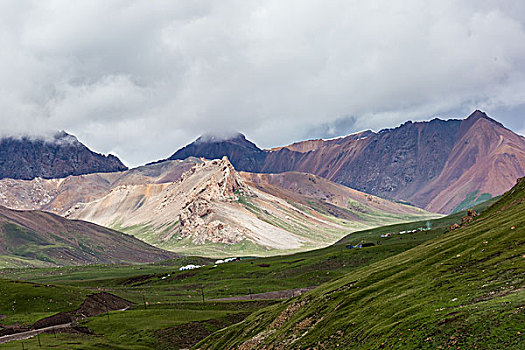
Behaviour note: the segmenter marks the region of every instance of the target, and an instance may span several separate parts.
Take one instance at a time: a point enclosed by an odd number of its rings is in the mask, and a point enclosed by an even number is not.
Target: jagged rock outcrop
[[[452,231],[470,223],[479,215],[476,211],[472,209],[468,209],[466,215],[461,218],[461,220],[459,224],[456,223],[449,226],[449,231]]]
[[[182,208],[179,215],[179,221],[181,228],[181,233],[183,237],[191,237],[195,243],[202,244],[208,241],[215,243],[235,244],[246,238],[245,230],[241,228],[233,227],[223,220],[214,217],[214,210],[211,202],[230,202],[237,201],[240,196],[253,196],[253,192],[244,183],[244,181],[235,170],[227,158],[223,157],[221,160],[203,161],[203,163],[196,165],[182,176],[179,182],[183,182],[187,177],[193,175],[198,168],[211,167],[219,167],[218,171],[204,181],[198,184],[191,192],[187,194],[187,201]]]
[[[78,141],[76,137],[65,132],[61,132],[49,138],[5,137],[0,139],[0,179],[7,178],[31,180],[38,177],[45,178],[62,178],[72,175],[78,175],[94,173],[122,171],[128,168],[114,155],[103,155],[94,152]]]

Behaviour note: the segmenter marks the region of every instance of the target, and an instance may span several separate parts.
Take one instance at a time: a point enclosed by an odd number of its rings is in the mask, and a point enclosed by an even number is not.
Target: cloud
[[[435,117],[464,117],[474,109],[482,108],[511,128],[524,130],[523,114],[508,113],[515,109],[519,112],[525,96],[525,6],[522,1],[403,1],[258,1],[254,0],[210,2],[206,1],[49,1],[3,1],[0,5],[0,104],[1,134],[40,134],[65,129],[97,151],[117,153],[127,164],[136,165],[168,156],[179,147],[205,133],[228,134],[239,130],[265,148],[311,137],[329,137],[369,128],[377,130],[407,121]]]

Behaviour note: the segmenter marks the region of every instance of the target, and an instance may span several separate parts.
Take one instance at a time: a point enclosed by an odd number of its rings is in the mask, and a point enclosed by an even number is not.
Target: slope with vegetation
[[[300,348],[323,349],[348,348],[416,348],[420,349],[451,348],[506,348],[521,349],[525,343],[522,334],[525,321],[525,247],[525,179],[519,183],[473,222],[458,229],[441,235],[412,249],[362,268],[321,286],[311,292],[255,313],[239,324],[214,334],[196,347],[203,349],[237,348],[242,349],[277,349]]]
[[[5,208],[0,206],[0,267],[24,267],[33,266],[37,267],[110,263],[143,263],[159,261],[175,257],[173,253],[156,248],[128,235],[87,222],[69,220],[54,214],[38,211],[18,211]]]
[[[465,211],[444,218],[392,225],[353,233],[336,245],[317,250],[290,255],[264,258],[248,258],[215,266],[215,260],[195,257],[186,257],[149,265],[105,265],[75,266],[58,268],[8,269],[0,270],[0,277],[8,279],[18,279],[26,282],[0,280],[0,285],[9,286],[9,300],[0,304],[0,314],[7,315],[0,323],[8,326],[18,322],[23,324],[30,323],[56,312],[75,310],[86,295],[95,290],[105,290],[136,303],[131,309],[122,313],[110,312],[110,317],[103,315],[89,318],[84,323],[94,334],[79,333],[60,335],[40,335],[43,346],[62,348],[87,348],[116,347],[124,349],[175,348],[188,348],[217,330],[241,321],[251,313],[278,302],[275,298],[288,297],[299,294],[298,288],[311,288],[353,273],[366,266],[401,253],[444,234],[452,223],[459,223]],[[347,249],[346,244],[357,245],[374,242],[375,246],[361,249]],[[179,271],[180,267],[189,264],[206,265],[198,269],[187,271]],[[45,286],[60,288],[59,302],[49,295],[54,289]],[[17,349],[21,347],[20,342],[11,342],[0,347]],[[38,338],[26,341],[25,346],[38,347]],[[35,304],[35,308],[19,309],[16,305],[28,305],[28,299]],[[407,234],[398,233],[431,227],[431,230],[422,230]],[[274,300],[256,300],[261,292],[265,298]],[[386,238],[380,236],[393,232],[397,233]],[[485,204],[476,208],[479,213],[484,209]],[[234,300],[214,301],[225,298]],[[201,301],[204,292],[205,302]]]

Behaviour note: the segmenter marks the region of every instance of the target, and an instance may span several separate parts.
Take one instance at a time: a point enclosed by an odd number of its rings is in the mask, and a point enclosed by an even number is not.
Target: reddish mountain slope
[[[417,194],[411,198],[415,202],[422,202],[432,198],[426,207],[429,211],[441,212],[450,212],[459,205],[470,194],[474,199],[484,193],[495,195],[500,195],[513,186],[517,178],[525,175],[525,138],[516,134],[505,128],[500,124],[478,113],[471,116],[464,123],[465,127],[459,130],[458,138],[447,161],[440,175],[428,184]]]
[[[369,194],[364,193],[330,181],[318,176],[309,173],[293,172],[289,172],[274,174],[268,174],[244,173],[240,174],[251,186],[280,198],[286,199],[288,201],[305,205],[312,205],[312,202],[316,200],[327,204],[357,212],[357,214],[369,213],[368,214],[383,212],[392,215],[416,215],[421,212],[421,209],[410,206],[392,202]]]
[[[474,201],[498,195],[509,189],[517,178],[525,175],[523,163],[525,148],[525,139],[509,130],[480,111],[476,111],[464,120],[444,120],[436,119],[426,122],[407,122],[396,128],[383,130],[377,133],[367,131],[331,140],[310,140],[268,150],[260,150],[242,136],[235,139],[209,142],[201,139],[177,152],[171,158],[181,158],[191,155],[208,158],[227,156],[238,170],[262,173],[278,173],[295,171],[315,174],[357,190],[382,197],[411,203],[425,209],[448,213],[461,205],[469,205]],[[198,150],[198,154],[192,154],[193,150]]]

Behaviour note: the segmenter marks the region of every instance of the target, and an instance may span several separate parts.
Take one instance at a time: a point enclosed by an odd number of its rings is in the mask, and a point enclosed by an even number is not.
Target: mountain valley
[[[262,174],[238,173],[226,158],[219,160],[205,160],[189,158],[185,160],[157,163],[123,172],[91,174],[51,180],[37,179],[30,181],[6,179],[0,180],[1,204],[17,210],[45,210],[68,218],[89,221],[131,234],[157,247],[181,253],[212,256],[245,255],[271,255],[317,248],[333,243],[349,232],[381,225],[440,216],[409,206],[392,202],[339,185],[317,176],[303,173]]]
[[[228,139],[205,135],[167,160],[129,169],[109,156],[71,156],[69,149],[37,142],[21,155],[21,173],[10,169],[0,181],[0,349],[48,347],[62,349],[193,349],[480,348],[522,349],[524,291],[524,227],[525,179],[516,180],[525,167],[524,138],[507,129],[478,110],[465,120],[408,122],[393,130],[367,131],[330,140],[311,140],[263,151],[241,135]],[[84,148],[66,136],[85,155]]]

